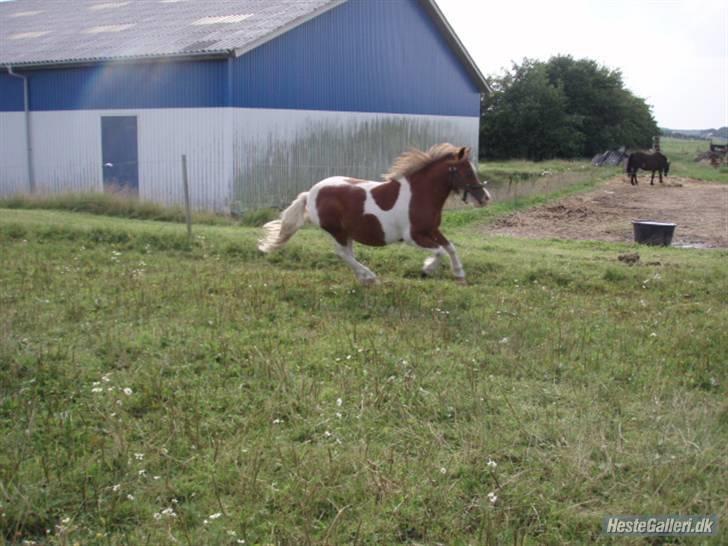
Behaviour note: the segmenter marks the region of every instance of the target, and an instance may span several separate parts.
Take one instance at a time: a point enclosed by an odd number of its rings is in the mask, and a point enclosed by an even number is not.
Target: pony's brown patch
[[[392,209],[398,198],[400,191],[401,184],[395,180],[390,181],[382,184],[371,190],[372,197],[378,206],[384,211]]]
[[[324,187],[319,191],[316,202],[320,226],[334,237],[339,244],[346,245],[351,238],[360,243],[372,246],[382,246],[386,244],[383,230],[380,222],[374,215],[364,214],[365,190],[354,185],[349,186],[336,186]]]
[[[447,244],[447,240],[438,231],[441,221],[441,215],[443,206],[451,190],[450,186],[447,182],[447,165],[442,162],[437,165],[433,165],[424,172],[419,172],[409,177],[412,194],[409,210],[410,232],[413,239],[418,245],[429,248],[434,248],[438,246]],[[432,183],[432,179],[445,181],[437,185]]]

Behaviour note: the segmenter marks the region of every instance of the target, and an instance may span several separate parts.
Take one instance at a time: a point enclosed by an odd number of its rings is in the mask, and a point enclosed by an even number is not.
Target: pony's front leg
[[[448,254],[450,258],[453,274],[458,282],[465,283],[465,273],[459,257],[453,245],[438,231],[430,235],[417,235],[413,234],[412,240],[417,246],[434,252],[435,256],[428,258],[425,262],[425,266],[436,267],[440,259],[444,253]],[[426,271],[423,267],[423,273]]]
[[[443,257],[446,253],[442,247],[438,247],[433,251],[433,255],[425,259],[422,270],[422,276],[431,276],[436,272],[440,265],[441,261]]]
[[[449,256],[451,261],[451,265],[453,274],[458,282],[465,284],[466,282],[465,278],[465,274],[462,263],[460,259],[454,246],[449,242],[443,247]]]
[[[655,171],[652,171],[651,178],[651,180],[650,185],[654,185],[654,181]]]
[[[336,254],[344,260],[352,269],[358,280],[365,285],[377,284],[377,276],[368,268],[356,260],[353,253],[353,244],[350,239],[345,246],[336,242],[335,245]]]

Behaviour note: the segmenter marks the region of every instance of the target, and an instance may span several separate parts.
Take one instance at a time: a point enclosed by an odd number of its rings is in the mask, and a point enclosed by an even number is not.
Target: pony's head
[[[462,196],[463,202],[470,202],[475,205],[481,207],[487,205],[491,198],[490,194],[485,188],[486,183],[480,181],[477,175],[477,170],[474,164],[470,159],[470,148],[462,147],[457,152],[452,159],[447,160],[447,164],[449,180],[452,191]]]

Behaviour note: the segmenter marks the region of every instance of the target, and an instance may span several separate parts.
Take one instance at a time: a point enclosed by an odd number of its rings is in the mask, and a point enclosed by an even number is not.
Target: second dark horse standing
[[[659,182],[663,183],[662,177],[668,175],[670,164],[666,156],[657,151],[651,154],[641,152],[636,152],[629,155],[626,168],[627,172],[630,176],[630,181],[632,185],[638,185],[637,172],[640,169],[647,171],[652,171],[651,185],[654,185],[654,180],[655,172],[659,172]]]

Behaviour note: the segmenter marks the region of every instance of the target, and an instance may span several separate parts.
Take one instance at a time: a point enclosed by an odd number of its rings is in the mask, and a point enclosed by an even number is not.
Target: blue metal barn
[[[443,140],[478,148],[480,98],[487,84],[433,0],[16,0],[0,3],[0,195],[26,192],[99,191],[116,188],[138,194],[141,198],[167,204],[182,202],[181,154],[188,156],[191,199],[196,208],[224,211],[282,204],[320,179],[337,173],[372,179],[385,171],[395,156],[410,146],[424,148]]]

